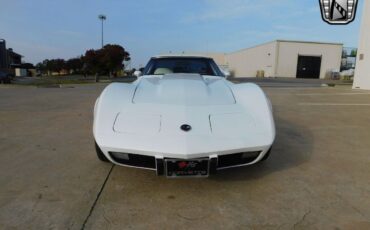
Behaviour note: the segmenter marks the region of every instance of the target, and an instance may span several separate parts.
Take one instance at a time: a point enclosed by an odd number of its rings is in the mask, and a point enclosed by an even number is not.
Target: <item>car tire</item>
[[[272,148],[271,147],[261,160],[260,162],[263,162],[267,160],[270,156]]]
[[[109,161],[100,148],[95,141],[95,147],[96,153],[99,159],[100,160],[104,162],[109,162]]]

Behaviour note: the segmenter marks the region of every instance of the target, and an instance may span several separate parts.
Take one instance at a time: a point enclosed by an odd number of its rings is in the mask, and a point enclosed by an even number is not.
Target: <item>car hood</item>
[[[231,90],[222,77],[214,77],[210,78],[204,77],[198,74],[168,74],[161,76],[145,76],[141,78],[139,83],[133,96],[132,101],[135,104],[147,103],[154,104],[191,105],[189,106],[204,105],[224,105],[235,104],[236,102]]]
[[[104,90],[96,103],[94,118],[94,136],[96,141],[105,151],[124,152],[147,155],[157,155],[166,154],[166,157],[191,159],[205,156],[210,153],[218,153],[225,154],[249,149],[253,151],[259,150],[261,146],[269,146],[275,138],[275,131],[271,111],[265,96],[260,88],[253,84],[232,84],[221,78],[208,76],[190,75],[167,75],[165,76],[143,76],[133,84],[113,83]],[[190,125],[192,130],[186,131],[180,128],[184,125]]]

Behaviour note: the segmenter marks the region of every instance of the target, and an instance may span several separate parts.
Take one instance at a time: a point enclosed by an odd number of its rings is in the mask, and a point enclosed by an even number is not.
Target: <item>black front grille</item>
[[[252,162],[256,160],[258,157],[260,153],[261,152],[252,152],[250,153],[240,153],[225,155],[218,156],[218,168],[221,168],[234,166],[247,164]],[[244,154],[251,155],[246,157],[244,156],[243,158],[243,154]]]
[[[123,159],[115,157],[112,153],[113,152],[109,152],[110,155],[113,160],[118,163],[130,166],[141,167],[145,168],[156,169],[155,157],[151,156],[140,155],[134,154],[128,154],[128,159]],[[114,154],[118,154],[120,153],[116,153]]]

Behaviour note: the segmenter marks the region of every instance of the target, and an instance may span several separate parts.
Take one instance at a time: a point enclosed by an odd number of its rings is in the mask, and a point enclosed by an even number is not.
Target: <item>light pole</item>
[[[103,49],[104,45],[104,31],[103,24],[105,19],[106,21],[107,17],[105,15],[101,14],[97,17],[101,20],[101,44]]]

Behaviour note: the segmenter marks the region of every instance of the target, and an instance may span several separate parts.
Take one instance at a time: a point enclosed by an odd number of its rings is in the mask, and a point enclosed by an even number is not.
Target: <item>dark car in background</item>
[[[0,71],[0,83],[6,84],[10,84],[11,83],[12,75],[6,72],[2,71]]]

